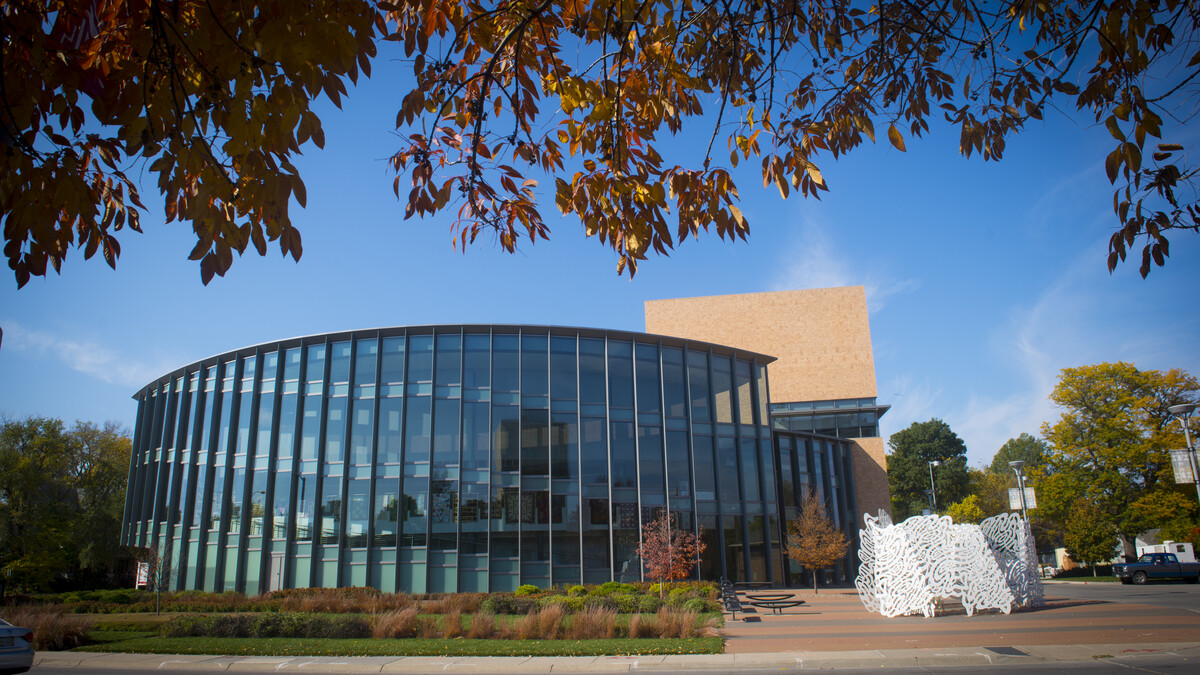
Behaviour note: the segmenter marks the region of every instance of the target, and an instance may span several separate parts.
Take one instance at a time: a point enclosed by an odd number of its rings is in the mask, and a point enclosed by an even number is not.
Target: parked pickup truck
[[[1175,554],[1167,553],[1148,553],[1143,555],[1134,563],[1118,563],[1113,565],[1113,574],[1119,578],[1122,583],[1143,584],[1152,579],[1182,578],[1189,583],[1196,583],[1200,577],[1200,563],[1180,563]]]

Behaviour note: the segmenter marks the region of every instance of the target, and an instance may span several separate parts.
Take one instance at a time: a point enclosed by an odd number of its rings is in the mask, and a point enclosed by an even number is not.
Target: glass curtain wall
[[[386,591],[433,592],[512,590],[522,583],[546,585],[641,580],[644,572],[636,553],[644,524],[670,510],[680,527],[696,532],[709,547],[693,568],[696,578],[782,582],[780,490],[787,501],[796,489],[778,486],[775,467],[795,468],[771,443],[765,366],[771,358],[704,343],[615,331],[507,326],[437,326],[312,336],[240,350],[180,369],[141,390],[122,543],[169,551],[176,569],[173,587],[258,593],[286,587],[374,586]],[[822,456],[829,491],[839,489],[841,455],[826,447]]]

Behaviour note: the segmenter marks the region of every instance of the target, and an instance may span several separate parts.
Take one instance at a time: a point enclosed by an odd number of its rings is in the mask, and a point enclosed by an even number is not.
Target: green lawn
[[[719,637],[660,639],[535,640],[423,639],[417,638],[380,640],[366,639],[224,638],[164,638],[148,636],[144,633],[113,631],[91,631],[96,644],[77,648],[78,651],[131,653],[284,656],[578,656],[680,654],[715,654],[723,652],[723,639]],[[117,634],[136,637],[119,640]]]
[[[1106,583],[1120,582],[1117,577],[1109,575],[1100,575],[1095,577],[1089,576],[1056,577],[1046,581],[1073,582]]]

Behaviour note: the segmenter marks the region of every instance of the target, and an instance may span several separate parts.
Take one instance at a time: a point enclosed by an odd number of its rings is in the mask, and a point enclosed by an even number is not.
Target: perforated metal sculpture
[[[931,618],[940,599],[958,598],[968,616],[981,609],[994,609],[1008,614],[1014,606],[1039,606],[1042,601],[1042,587],[1038,574],[1033,539],[1027,523],[1015,514],[1006,514],[985,520],[979,525],[954,523],[946,516],[915,516],[897,525],[883,511],[876,517],[864,514],[866,527],[860,531],[860,568],[856,583],[860,598],[868,610],[890,617],[919,613]]]

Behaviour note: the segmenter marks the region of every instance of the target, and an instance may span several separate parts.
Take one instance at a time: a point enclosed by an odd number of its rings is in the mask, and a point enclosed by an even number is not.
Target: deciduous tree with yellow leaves
[[[1198,380],[1179,368],[1166,371],[1140,370],[1130,363],[1116,362],[1064,369],[1050,398],[1064,410],[1056,422],[1043,425],[1042,434],[1049,445],[1045,475],[1034,475],[1040,513],[1069,527],[1074,509],[1083,501],[1130,542],[1137,535],[1151,528],[1173,527],[1185,533],[1196,518],[1197,504],[1190,486],[1176,486],[1168,450],[1185,446],[1178,423],[1168,422],[1170,406],[1195,400],[1200,391]]]

